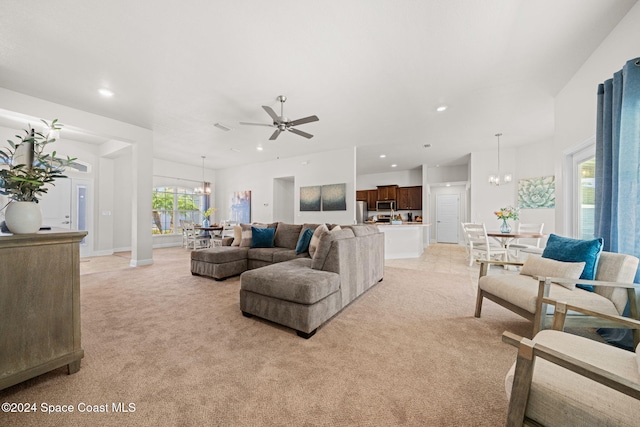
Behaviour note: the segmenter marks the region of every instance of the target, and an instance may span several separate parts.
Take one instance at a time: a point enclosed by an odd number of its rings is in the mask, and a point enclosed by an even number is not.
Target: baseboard
[[[139,260],[133,260],[133,258],[130,262],[129,266],[132,267],[138,267],[148,265],[152,265],[153,263],[153,259]]]
[[[92,255],[90,256],[109,256],[114,254],[116,252],[113,250],[105,250],[101,251],[94,251]]]

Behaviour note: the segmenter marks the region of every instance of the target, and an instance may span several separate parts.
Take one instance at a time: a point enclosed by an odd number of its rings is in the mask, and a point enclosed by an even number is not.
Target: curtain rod
[[[186,181],[196,183],[200,183],[203,181],[196,181],[194,180],[181,178],[169,176],[159,175],[153,175],[153,177],[162,178],[174,179],[180,181]]]

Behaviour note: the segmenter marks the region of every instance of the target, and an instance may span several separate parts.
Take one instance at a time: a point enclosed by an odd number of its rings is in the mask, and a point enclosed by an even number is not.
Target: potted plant
[[[55,150],[51,153],[45,152],[49,144],[53,143],[56,139],[52,137],[52,131],[58,131],[63,126],[55,119],[51,123],[41,120],[50,131],[45,135],[32,129],[25,130],[25,135],[15,135],[19,142],[8,141],[10,147],[0,150],[0,193],[9,197],[10,201],[2,209],[6,208],[5,217],[6,225],[12,233],[19,234],[37,232],[42,224],[42,215],[37,204],[39,200],[48,190],[48,185],[53,185],[56,178],[67,178],[63,173],[65,168],[77,159],[68,157],[64,159],[57,157]]]

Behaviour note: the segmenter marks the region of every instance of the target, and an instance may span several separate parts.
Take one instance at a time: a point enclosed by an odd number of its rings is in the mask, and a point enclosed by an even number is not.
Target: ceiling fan
[[[279,117],[272,108],[268,106],[261,106],[273,120],[273,124],[240,122],[240,124],[245,125],[275,127],[276,129],[269,139],[270,140],[275,140],[280,134],[282,132],[286,130],[309,139],[313,137],[313,135],[299,130],[293,127],[295,126],[311,122],[314,122],[320,120],[315,115],[295,120],[291,120],[284,116],[283,109],[284,102],[287,100],[287,96],[277,96],[277,100],[281,103],[281,113]]]

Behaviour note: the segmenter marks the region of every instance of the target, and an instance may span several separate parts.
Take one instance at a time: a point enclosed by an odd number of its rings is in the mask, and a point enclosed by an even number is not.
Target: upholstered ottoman
[[[294,260],[283,262],[244,272],[240,278],[240,306],[242,313],[245,317],[257,316],[294,329],[300,337],[308,338],[315,334],[317,328],[341,309],[340,275],[333,272],[311,269],[311,259],[300,258]]]
[[[247,254],[248,248],[244,247],[228,246],[217,246],[212,248],[200,250],[191,251],[191,274],[196,275],[211,277],[217,280],[223,280],[229,277],[237,275],[247,270]]]

